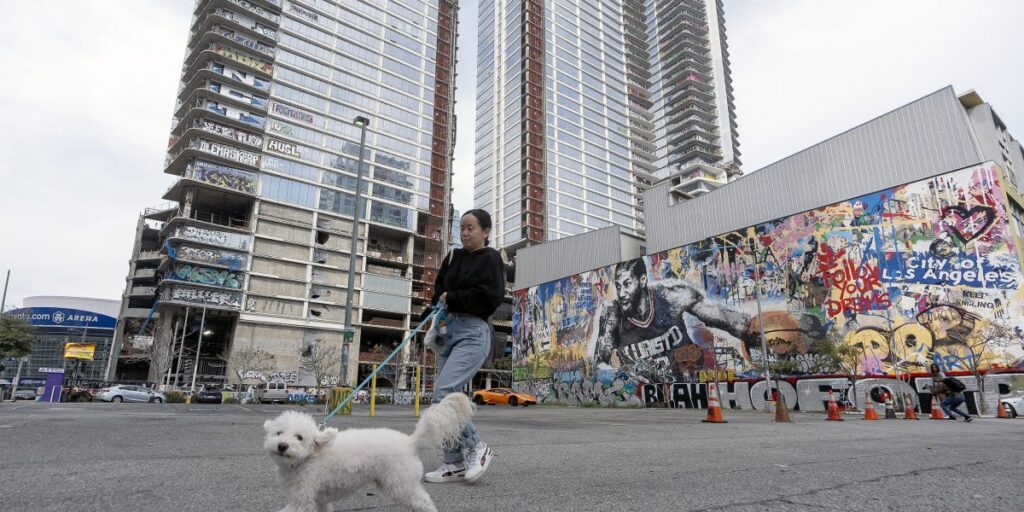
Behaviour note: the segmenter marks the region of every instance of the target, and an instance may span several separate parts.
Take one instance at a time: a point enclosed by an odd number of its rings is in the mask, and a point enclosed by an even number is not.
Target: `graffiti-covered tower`
[[[353,381],[380,357],[378,348],[389,347],[403,338],[428,299],[448,236],[454,127],[455,47],[458,5],[454,0],[381,0],[373,2],[339,2],[331,0],[197,0],[192,18],[164,171],[175,179],[162,198],[170,204],[147,211],[141,219],[118,334],[121,359],[112,363],[108,378],[190,387],[194,383],[239,384],[239,351],[263,351],[270,362],[263,371],[245,373],[258,379],[281,379],[300,387]],[[315,382],[311,347],[334,352],[327,382]],[[356,249],[354,287],[348,290],[347,279],[353,237]],[[361,178],[362,218],[355,221],[357,174]],[[353,332],[344,331],[345,305],[351,295]],[[363,149],[357,118],[368,118]],[[394,386],[408,385],[404,375],[391,375]]]

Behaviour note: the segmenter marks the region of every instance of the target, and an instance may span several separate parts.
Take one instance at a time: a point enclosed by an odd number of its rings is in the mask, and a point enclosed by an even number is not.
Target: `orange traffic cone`
[[[919,419],[916,411],[916,407],[910,395],[906,394],[904,396],[905,411],[905,415],[904,419],[909,420],[917,420]]]
[[[997,407],[997,418],[1009,419],[1010,417],[1005,407],[1004,403],[1000,400]]]
[[[826,419],[829,421],[844,421],[840,414],[837,403],[835,401],[834,396],[832,391],[830,389],[829,394],[829,400],[827,408],[828,414]]]
[[[875,404],[871,401],[869,392],[865,392],[865,407],[863,419],[866,420],[879,420],[877,413],[875,409]]]
[[[709,393],[708,402],[709,404],[707,416],[703,422],[708,423],[728,423],[723,418],[718,396],[716,384],[714,383],[709,383],[708,386]]]
[[[939,406],[938,400],[933,396],[931,403],[931,408],[930,419],[935,420],[940,420],[944,419],[944,415]]]

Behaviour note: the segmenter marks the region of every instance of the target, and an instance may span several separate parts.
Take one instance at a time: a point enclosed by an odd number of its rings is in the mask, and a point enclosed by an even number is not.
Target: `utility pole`
[[[10,272],[9,268],[6,272],[6,276],[2,299],[0,299],[0,315],[3,315],[5,311],[6,298],[10,276]]]

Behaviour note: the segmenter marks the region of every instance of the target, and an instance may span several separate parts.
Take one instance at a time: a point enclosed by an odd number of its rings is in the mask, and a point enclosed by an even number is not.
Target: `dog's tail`
[[[411,437],[415,444],[437,446],[447,441],[453,441],[457,439],[473,413],[474,406],[467,396],[459,392],[455,392],[448,395],[439,403],[433,405],[424,411]]]

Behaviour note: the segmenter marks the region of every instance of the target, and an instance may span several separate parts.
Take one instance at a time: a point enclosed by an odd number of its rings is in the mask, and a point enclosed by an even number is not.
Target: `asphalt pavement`
[[[725,411],[727,424],[705,424],[703,410],[481,407],[476,423],[497,457],[479,485],[429,484],[428,490],[441,511],[751,511],[780,510],[1024,511],[1024,420],[979,419],[971,423],[930,420],[898,420],[826,422],[823,414],[794,414],[795,424],[776,424],[764,413]],[[279,413],[284,406],[149,404],[48,404],[17,402],[0,404],[0,511],[271,511],[285,506],[269,460],[261,451],[263,421]],[[366,406],[358,406],[352,416],[339,417],[332,425],[340,428],[387,427],[410,433],[415,421],[410,407],[381,407],[371,419]],[[333,511],[400,511],[369,486],[355,496],[335,504]],[[439,453],[424,449],[420,456],[429,469],[440,461]],[[298,408],[318,414],[313,406]]]

